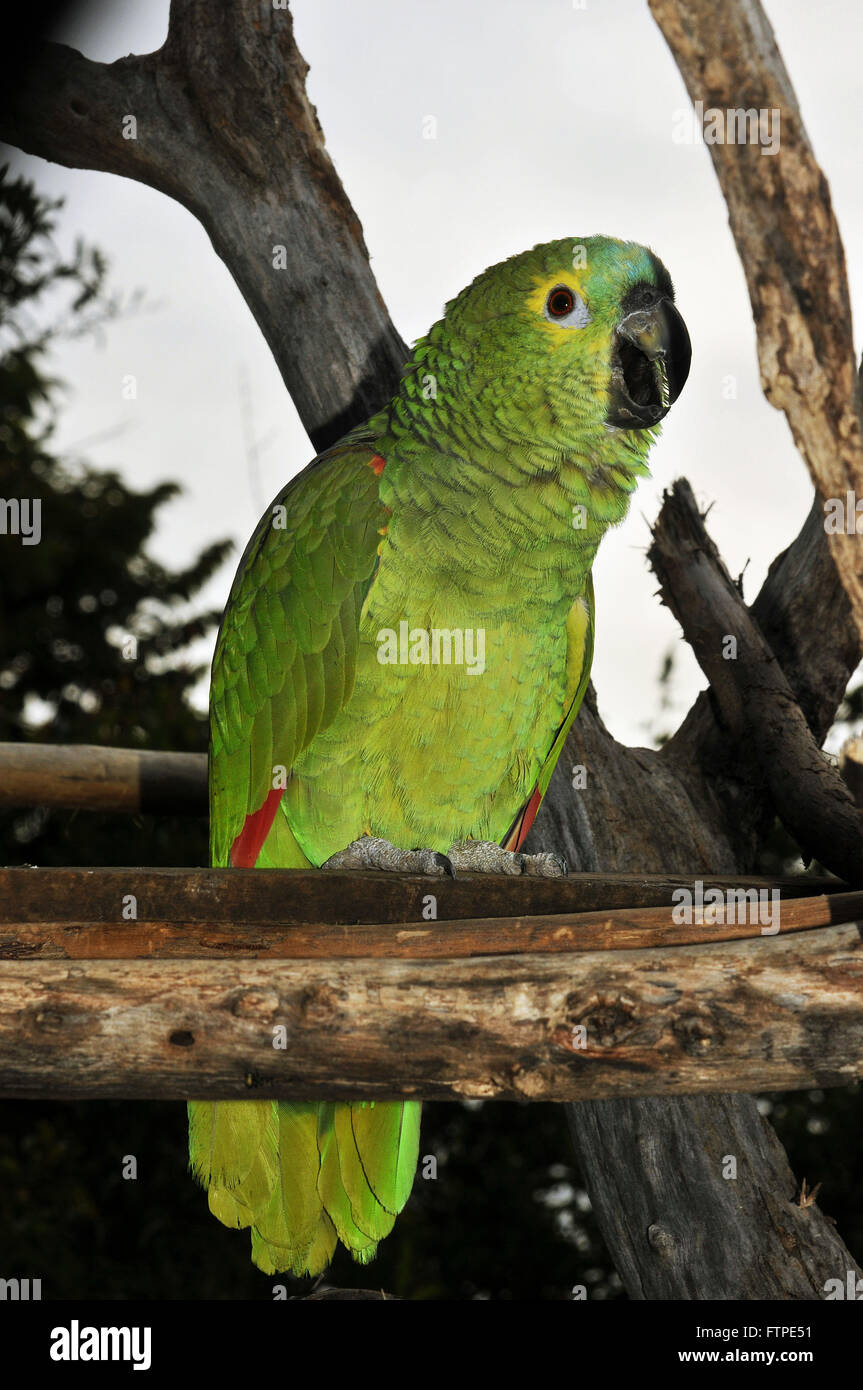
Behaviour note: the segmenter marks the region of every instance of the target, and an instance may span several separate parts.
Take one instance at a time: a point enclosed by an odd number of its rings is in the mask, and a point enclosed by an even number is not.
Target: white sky
[[[708,524],[733,574],[746,568],[746,599],[754,597],[772,557],[793,539],[810,505],[811,487],[782,416],[768,406],[760,392],[752,321],[744,281],[707,149],[672,141],[675,112],[688,105],[683,83],[643,0],[493,0],[292,0],[297,42],[310,65],[309,86],[337,169],[360,216],[380,287],[401,333],[410,343],[439,317],[444,303],[486,265],[550,238],[603,233],[650,244],[669,267],[693,343],[692,373],[652,455],[653,481],[641,484],[627,522],[603,542],[595,569],[598,629],[594,674],[602,715],[615,736],[631,743],[648,743],[658,710],[656,676],[669,646],[679,655],[674,706],[659,722],[673,728],[705,682],[668,611],[660,606],[644,555],[664,485],[685,473],[702,503],[714,502]],[[57,350],[51,367],[69,384],[57,441],[100,467],[115,467],[136,487],[176,478],[186,492],[165,510],[153,550],[162,559],[180,564],[209,540],[231,534],[241,549],[265,504],[313,453],[268,351],[231,278],[192,215],[159,193],[116,176],[71,170],[14,154],[13,167],[29,172],[42,192],[66,198],[58,239],[65,248],[80,234],[107,252],[115,289],[145,289],[156,310],[109,327],[105,345],[74,341]],[[863,47],[863,8],[849,0],[768,0],[767,7],[817,155],[828,177],[846,249],[858,330],[863,314],[863,192],[856,121]],[[101,61],[158,48],[166,37],[168,0],[110,0],[55,35]],[[236,555],[204,596],[215,605],[226,599]],[[137,376],[138,400],[122,400],[121,379]],[[256,478],[248,450],[249,430],[260,443]],[[437,140],[422,139],[423,119],[437,118]],[[737,379],[737,400],[723,399],[723,378]]]

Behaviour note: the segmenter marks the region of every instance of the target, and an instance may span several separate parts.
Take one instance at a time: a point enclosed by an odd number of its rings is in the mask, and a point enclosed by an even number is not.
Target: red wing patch
[[[233,843],[230,853],[230,862],[233,867],[251,868],[255,866],[263,845],[272,826],[284,789],[277,789],[269,792],[262,806],[255,812],[247,815],[242,830]]]
[[[377,476],[381,475],[386,465],[386,461],[381,455],[376,453],[372,457],[368,462],[368,465]]]
[[[523,810],[516,820],[502,847],[511,851],[518,851],[523,844],[534,822],[542,800],[542,794],[538,787],[530,797]]]

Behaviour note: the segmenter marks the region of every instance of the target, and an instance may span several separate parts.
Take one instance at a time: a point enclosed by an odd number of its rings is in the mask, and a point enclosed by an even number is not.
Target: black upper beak
[[[685,322],[670,299],[654,290],[644,297],[654,300],[626,314],[616,329],[613,349],[608,423],[623,428],[635,429],[651,427],[664,418],[682,390],[688,375],[691,361],[691,344]]]

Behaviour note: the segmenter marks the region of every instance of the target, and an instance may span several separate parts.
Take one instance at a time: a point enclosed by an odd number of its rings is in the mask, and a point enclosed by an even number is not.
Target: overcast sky
[[[631,743],[649,742],[658,712],[657,672],[669,647],[678,654],[674,707],[659,723],[673,728],[705,682],[669,613],[659,605],[644,553],[665,485],[685,473],[702,503],[713,502],[709,527],[733,574],[746,567],[745,595],[751,601],[773,556],[795,537],[813,494],[783,418],[761,396],[749,299],[707,149],[671,138],[687,99],[681,79],[644,0],[500,0],[292,0],[297,41],[311,68],[308,83],[334,162],[362,222],[377,279],[399,330],[410,343],[440,316],[444,303],[487,265],[542,241],[602,233],[649,244],[670,269],[693,343],[692,375],[652,455],[653,481],[641,483],[627,522],[604,540],[595,569],[598,627],[594,675],[602,713],[613,734]],[[68,384],[57,443],[143,487],[168,477],[184,485],[184,497],[165,508],[153,551],[178,565],[211,539],[232,535],[241,549],[268,500],[311,458],[312,449],[251,315],[193,215],[162,195],[127,179],[59,167],[15,154],[12,159],[46,194],[65,197],[58,240],[66,247],[80,234],[108,254],[113,288],[127,292],[143,287],[157,308],[109,327],[105,345],[75,341],[59,349],[51,366]],[[851,0],[768,0],[767,7],[814,147],[829,180],[846,250],[859,349],[863,286],[863,194],[858,129],[863,7]],[[55,35],[102,62],[159,48],[167,31],[168,0],[105,0]],[[225,601],[236,555],[205,595],[215,605]],[[137,376],[137,401],[122,399],[122,378]],[[423,121],[432,114],[438,138],[423,139]],[[250,464],[249,437],[259,441],[257,468]],[[737,399],[726,399],[728,377],[736,378]]]

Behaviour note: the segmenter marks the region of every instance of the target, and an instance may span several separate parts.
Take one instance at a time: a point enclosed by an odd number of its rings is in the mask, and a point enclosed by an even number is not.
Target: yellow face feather
[[[566,286],[584,302],[585,294],[580,271],[562,268],[558,274],[546,274],[536,279],[533,290],[526,299],[526,307],[530,313],[535,314],[554,345],[562,345],[571,341],[570,335],[571,331],[564,323],[554,321],[546,316],[544,311],[551,292],[558,286]]]

